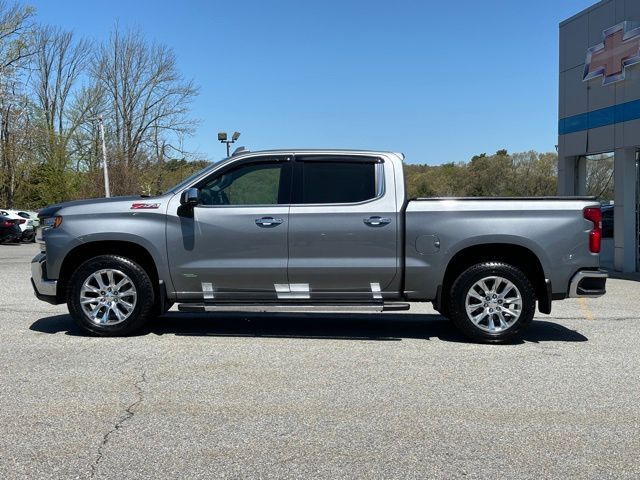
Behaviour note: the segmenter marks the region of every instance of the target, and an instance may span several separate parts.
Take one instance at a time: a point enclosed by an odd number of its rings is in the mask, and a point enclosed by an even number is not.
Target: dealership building
[[[613,238],[603,255],[608,255],[615,271],[634,272],[639,270],[639,187],[638,162],[640,147],[640,0],[603,0],[560,24],[560,82],[558,160],[558,190],[561,195],[582,195],[587,193],[588,162],[604,158],[603,154],[613,154]]]

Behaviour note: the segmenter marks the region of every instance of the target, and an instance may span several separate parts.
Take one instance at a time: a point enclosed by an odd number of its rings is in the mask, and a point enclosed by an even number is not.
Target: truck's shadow
[[[243,313],[191,314],[168,313],[153,322],[149,329],[140,335],[173,335],[186,336],[292,338],[303,339],[321,339],[381,341],[400,341],[404,339],[422,339],[427,340],[433,338],[451,342],[469,342],[459,334],[450,322],[438,315],[420,314],[387,314],[378,316],[363,314],[251,314]],[[524,342],[583,342],[589,340],[578,332],[552,322],[535,320],[526,331],[523,338]],[[31,325],[30,330],[51,334],[63,332],[69,335],[83,335],[69,315],[58,315],[39,319]]]

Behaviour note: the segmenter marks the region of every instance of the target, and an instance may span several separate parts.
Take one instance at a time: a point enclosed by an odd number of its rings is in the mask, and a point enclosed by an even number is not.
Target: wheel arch
[[[465,270],[473,265],[488,261],[504,262],[520,269],[530,280],[534,288],[540,312],[545,313],[550,313],[552,296],[550,283],[546,277],[542,262],[533,250],[523,245],[511,243],[484,243],[465,247],[455,253],[447,265],[442,283],[438,290],[438,297],[435,304],[439,310],[442,306],[442,300],[443,292],[448,292],[456,278]]]
[[[137,263],[147,272],[158,295],[163,296],[165,292],[161,291],[159,273],[154,259],[151,253],[143,246],[135,242],[120,240],[99,240],[80,244],[68,252],[62,263],[58,280],[58,290],[57,295],[59,301],[65,301],[68,284],[70,278],[74,271],[83,263],[92,258],[103,255],[115,255],[127,258]]]

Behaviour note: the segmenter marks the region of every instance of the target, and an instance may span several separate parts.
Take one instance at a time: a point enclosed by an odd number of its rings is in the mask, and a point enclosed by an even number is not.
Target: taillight
[[[1,223],[2,227],[8,228],[14,225],[14,223],[13,222],[9,220],[6,220]]]
[[[27,221],[23,219],[19,219],[21,220],[17,220],[17,223],[22,224],[23,224]]]
[[[602,229],[602,216],[600,207],[589,207],[584,209],[583,214],[584,218],[592,222],[593,224],[593,228],[589,234],[589,248],[592,253],[600,253],[601,249]]]

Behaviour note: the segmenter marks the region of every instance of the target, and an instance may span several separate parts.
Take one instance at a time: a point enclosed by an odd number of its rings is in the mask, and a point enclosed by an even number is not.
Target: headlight
[[[36,235],[36,241],[40,244],[41,252],[46,254],[46,244],[44,240],[44,231],[50,229],[54,229],[60,226],[62,222],[62,216],[55,216],[53,217],[43,218],[41,222],[40,226],[37,230]]]
[[[55,228],[59,227],[62,222],[62,217],[60,216],[54,216],[56,217],[51,217],[43,219],[42,223],[44,228]]]

